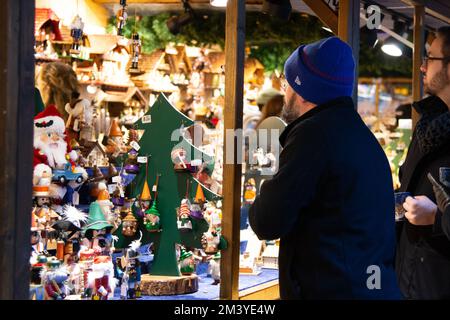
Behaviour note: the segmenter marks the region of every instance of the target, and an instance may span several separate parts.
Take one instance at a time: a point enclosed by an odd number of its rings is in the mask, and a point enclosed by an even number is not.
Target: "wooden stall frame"
[[[227,249],[222,252],[221,267],[221,276],[220,299],[238,300],[239,296],[238,282],[239,278],[240,223],[241,189],[242,166],[241,159],[237,159],[237,149],[239,147],[233,134],[234,142],[230,142],[226,131],[242,129],[243,121],[243,90],[245,47],[245,2],[240,0],[229,0],[226,7],[225,64],[225,97],[224,120],[224,143],[223,176],[223,235],[227,240],[229,245]],[[229,146],[233,146],[233,155],[234,163],[226,163],[226,157]]]
[[[0,145],[3,155],[0,164],[0,200],[1,204],[0,217],[0,299],[29,299],[29,283],[30,227],[31,222],[30,213],[32,194],[33,125],[34,107],[34,14],[35,2],[27,0],[7,0],[2,2],[2,10],[0,10],[0,34],[5,43],[0,50],[0,67],[1,73],[0,80],[1,84],[0,89]]]

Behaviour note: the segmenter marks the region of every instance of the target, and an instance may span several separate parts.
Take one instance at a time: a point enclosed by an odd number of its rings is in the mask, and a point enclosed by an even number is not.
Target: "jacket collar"
[[[343,96],[331,100],[315,107],[304,114],[292,122],[288,125],[280,136],[279,141],[283,148],[290,131],[302,122],[316,115],[321,112],[330,108],[338,108],[343,107],[354,108],[354,106],[352,98],[347,96]]]
[[[448,111],[448,107],[443,100],[442,100],[437,96],[430,96],[426,98],[419,101],[414,102],[412,105],[415,110],[420,114],[440,114],[446,111]]]

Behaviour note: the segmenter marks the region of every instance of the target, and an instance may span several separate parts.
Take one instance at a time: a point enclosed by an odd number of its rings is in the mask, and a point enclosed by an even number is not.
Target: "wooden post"
[[[337,34],[338,30],[338,22],[336,13],[322,0],[302,0],[314,13],[321,21],[331,29],[334,34]]]
[[[358,79],[359,57],[359,48],[360,34],[359,30],[360,14],[360,0],[339,0],[338,25],[338,35],[341,39],[349,44],[352,49],[355,61],[355,81],[353,91],[353,99],[356,110],[357,108],[358,97],[357,92]]]
[[[0,11],[0,38],[4,40],[0,50],[0,126],[0,149],[3,155],[0,164],[0,261],[0,299],[29,299],[29,280],[30,234],[32,189],[33,129],[34,103],[34,1],[24,0],[5,0]]]
[[[241,159],[237,159],[237,148],[242,148],[236,143],[235,138],[227,138],[227,130],[242,129],[243,107],[243,90],[245,43],[245,1],[239,0],[229,0],[227,4],[226,17],[225,53],[226,57],[225,66],[225,87],[224,134],[223,189],[223,213],[222,217],[223,235],[228,242],[228,249],[222,251],[221,268],[221,279],[220,298],[236,300],[239,298],[238,285],[239,276],[240,224],[241,189],[242,166]],[[234,163],[227,163],[226,158],[227,153],[233,153]],[[228,149],[233,145],[233,150]]]
[[[422,59],[424,52],[424,23],[425,9],[423,5],[414,5],[414,23],[413,36],[414,40],[413,57],[413,86],[412,84],[413,101],[417,101],[422,99],[423,93],[423,82],[422,75],[420,69],[421,64],[422,66]],[[413,130],[419,118],[418,113],[412,108],[412,118]]]

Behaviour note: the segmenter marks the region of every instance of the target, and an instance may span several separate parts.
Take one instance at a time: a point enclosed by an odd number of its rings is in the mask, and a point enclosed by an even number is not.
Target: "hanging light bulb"
[[[82,21],[81,17],[77,14],[74,18],[71,24],[71,37],[73,38],[73,42],[70,51],[71,54],[79,54],[82,42],[81,43],[83,32],[84,24]]]
[[[117,34],[120,36],[124,35],[123,34],[123,29],[126,23],[127,16],[127,7],[126,0],[120,0],[120,4],[122,7],[117,13]]]

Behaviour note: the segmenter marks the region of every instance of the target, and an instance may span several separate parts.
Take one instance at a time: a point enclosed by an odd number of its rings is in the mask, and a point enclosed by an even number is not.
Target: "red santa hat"
[[[57,109],[55,105],[48,105],[44,110],[35,116],[34,121],[34,131],[36,135],[40,134],[42,132],[56,132],[62,134],[65,132],[65,125],[64,120],[61,115]]]

